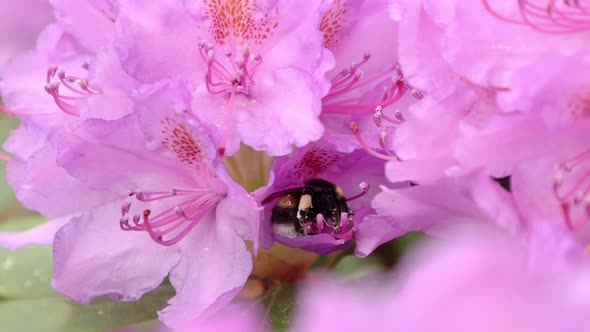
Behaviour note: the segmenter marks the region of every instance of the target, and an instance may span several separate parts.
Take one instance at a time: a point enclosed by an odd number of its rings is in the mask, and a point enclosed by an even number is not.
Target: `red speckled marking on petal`
[[[306,180],[314,177],[328,170],[332,166],[338,163],[343,159],[342,155],[330,152],[322,148],[314,147],[308,151],[298,159],[291,170],[289,170],[286,176],[295,182],[302,183]]]
[[[324,13],[320,25],[320,30],[324,36],[324,46],[329,49],[332,50],[338,46],[339,42],[339,33],[349,12],[350,5],[344,0],[334,0],[328,10]]]
[[[175,118],[166,117],[165,119],[161,121],[163,126],[161,131],[163,135],[162,143],[175,153],[180,161],[184,163],[188,166],[196,169],[198,172],[206,168],[204,150],[199,142],[194,138],[190,129],[186,125]]]
[[[227,39],[231,37],[247,41],[251,41],[258,46],[271,35],[272,31],[278,27],[278,22],[267,13],[263,16],[259,18],[255,17],[255,12],[259,9],[256,0],[203,0],[205,7],[205,13],[212,19],[212,25],[210,28],[210,32],[217,44],[224,45]],[[275,14],[278,13],[278,8],[275,8]]]

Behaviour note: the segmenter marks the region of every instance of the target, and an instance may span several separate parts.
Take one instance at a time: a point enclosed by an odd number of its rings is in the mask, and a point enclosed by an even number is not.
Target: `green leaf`
[[[3,220],[0,224],[0,232],[11,231],[21,231],[29,229],[41,224],[46,221],[46,218],[36,214],[31,214],[26,216],[7,220]]]
[[[359,258],[353,255],[349,255],[342,258],[334,268],[334,272],[343,277],[348,278],[357,278],[361,277],[378,272],[384,271],[384,267],[381,263],[379,259],[373,256],[369,256],[365,258]]]
[[[49,284],[50,280],[53,273],[51,248],[46,246],[33,246],[14,251],[10,251],[5,249],[0,249],[0,298],[19,299],[29,299],[42,298],[55,295]]]
[[[52,252],[50,247],[44,246],[32,246],[26,248],[10,251],[6,249],[0,248],[0,298],[42,298],[55,294],[49,285],[50,279],[53,273],[52,264]],[[29,216],[29,217],[11,220],[4,222],[0,225],[0,231],[15,231],[24,230],[40,224],[44,219],[39,216]]]
[[[147,321],[153,320],[158,317],[156,312],[164,307],[167,299],[175,294],[170,285],[165,285],[145,295],[139,301],[126,303],[113,301],[105,298],[101,298],[86,306],[77,305],[62,297],[54,297],[39,299],[25,299],[0,301],[0,328],[6,331],[51,332],[103,332]]]
[[[295,289],[294,285],[289,283],[284,283],[279,286],[267,291],[262,298],[262,300],[267,310],[267,319],[269,320],[274,331],[278,332],[282,332],[287,330],[291,322],[293,305],[294,305]]]

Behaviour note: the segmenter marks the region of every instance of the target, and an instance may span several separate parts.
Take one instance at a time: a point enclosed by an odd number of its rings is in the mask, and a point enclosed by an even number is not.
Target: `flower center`
[[[122,216],[120,220],[120,226],[122,230],[129,231],[147,231],[155,242],[166,246],[170,246],[176,243],[186,236],[198,223],[204,217],[212,211],[213,211],[219,201],[225,197],[225,193],[220,193],[207,189],[171,189],[167,191],[143,191],[138,189],[129,191],[128,196],[133,197],[138,201],[145,203],[176,198],[181,201],[155,214],[149,209],[144,209],[141,214],[133,214],[131,218],[129,216],[132,204],[130,200],[124,202],[121,209]]]
[[[360,62],[352,63],[349,67],[342,70],[331,80],[332,85],[330,91],[322,100],[322,114],[350,115],[355,116],[373,116],[373,121],[376,127],[383,128],[385,122],[389,125],[401,125],[405,119],[400,111],[396,110],[393,115],[386,115],[385,110],[401,99],[409,92],[414,98],[419,99],[423,97],[422,93],[408,84],[405,80],[399,64],[393,64],[381,71],[365,77],[362,66],[368,62],[372,56],[367,51]],[[381,159],[390,160],[400,160],[386,145],[386,133],[382,129],[378,142],[381,152],[376,151],[363,137],[361,129],[357,121],[353,121],[350,125],[352,132],[362,148],[372,155]],[[377,92],[371,89],[377,86]]]
[[[162,131],[162,144],[175,154],[178,160],[185,169],[195,173],[201,184],[189,189],[176,189],[145,191],[141,189],[128,191],[129,198],[122,204],[120,226],[124,231],[147,231],[155,242],[167,246],[173,245],[183,238],[207,215],[214,210],[217,205],[227,194],[225,187],[210,169],[210,160],[207,156],[202,142],[194,136],[189,128],[181,119],[178,114],[161,119]],[[139,209],[140,213],[131,213],[132,203],[131,197],[141,203],[167,206],[154,214],[151,208],[144,207]]]
[[[65,70],[60,70],[58,66],[53,65],[48,68],[46,75],[46,83],[44,88],[47,93],[52,96],[55,103],[62,112],[73,116],[80,117],[80,112],[75,105],[77,99],[85,98],[92,95],[103,93],[100,89],[91,85],[87,78],[78,77],[66,74]],[[20,116],[45,115],[51,115],[62,114],[59,112],[52,111],[46,112],[28,112],[11,109],[4,106],[0,106],[0,111],[8,114]],[[81,66],[86,70],[89,68],[87,62]],[[66,93],[59,89],[63,86]]]
[[[590,220],[590,150],[588,150],[556,166],[556,172],[553,184],[554,194],[560,202],[567,227],[572,231],[576,231]]]
[[[219,94],[228,95],[232,93],[238,93],[246,96],[250,96],[252,87],[254,83],[253,77],[259,67],[262,63],[262,56],[251,54],[249,47],[244,47],[242,51],[235,54],[229,49],[224,52],[224,56],[220,57],[216,56],[214,46],[210,43],[203,41],[199,45],[199,49],[201,57],[207,64],[205,79],[207,90],[212,94]]]
[[[500,20],[510,23],[527,25],[538,31],[543,33],[560,34],[583,32],[590,30],[590,3],[586,0],[545,0],[544,4],[537,4],[541,1],[518,0],[519,17],[510,17],[499,12],[492,7],[488,0],[482,0],[488,12]]]

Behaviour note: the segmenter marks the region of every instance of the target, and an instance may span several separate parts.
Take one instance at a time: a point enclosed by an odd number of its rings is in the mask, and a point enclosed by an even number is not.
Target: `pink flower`
[[[138,83],[123,72],[114,51],[110,47],[114,37],[114,13],[116,9],[111,2],[103,1],[84,2],[67,0],[52,1],[57,14],[57,22],[47,27],[39,36],[36,49],[19,55],[2,68],[2,79],[0,86],[5,107],[1,109],[20,118],[21,125],[10,137],[4,146],[15,157],[7,164],[8,180],[24,205],[49,217],[69,217],[84,210],[98,206],[109,200],[104,193],[92,192],[87,194],[87,187],[71,176],[62,168],[56,165],[58,136],[62,131],[70,131],[87,118],[117,119],[133,111],[129,93]],[[80,196],[82,192],[88,199],[71,201],[70,195]]]
[[[160,314],[160,319],[172,328],[193,322],[206,312],[212,313],[232,299],[249,276],[252,266],[252,256],[243,240],[257,240],[260,215],[257,202],[226,174],[206,129],[194,122],[190,127],[179,110],[190,109],[190,94],[183,83],[166,81],[142,88],[135,98],[135,113],[110,121],[95,119],[86,120],[72,130],[59,132],[56,147],[49,146],[46,154],[34,153],[36,169],[24,168],[19,175],[29,177],[32,186],[59,198],[52,200],[36,194],[31,199],[38,209],[50,211],[61,216],[70,212],[69,221],[57,231],[54,241],[54,274],[52,285],[57,291],[80,303],[87,303],[96,296],[107,295],[117,300],[132,301],[158,286],[167,275],[178,293]],[[63,218],[28,233],[27,241],[6,234],[0,237],[0,243],[11,246],[44,241],[55,232]],[[48,179],[43,172],[45,164],[52,174]],[[44,181],[51,183],[47,188],[38,185]],[[21,185],[21,178],[14,176],[12,180]]]
[[[408,107],[404,114],[404,120],[392,136],[392,147],[401,162],[393,161],[388,164],[388,176],[392,181],[411,180],[420,183],[432,181],[456,170],[457,164],[453,154],[454,142],[461,137],[463,127],[471,128],[475,131],[484,126],[500,112],[495,96],[503,90],[494,84],[481,84],[457,70],[447,57],[447,43],[446,34],[454,21],[455,7],[460,6],[453,1],[440,2],[426,1],[390,1],[389,12],[392,18],[398,22],[398,47],[399,61],[406,80],[424,94],[424,98]],[[466,57],[461,64],[471,60]]]
[[[232,154],[237,150],[240,140],[258,150],[264,150],[271,155],[283,155],[289,153],[293,145],[302,146],[321,137],[324,129],[319,121],[320,99],[327,84],[322,75],[332,67],[332,55],[322,47],[323,36],[319,30],[321,1],[302,2],[290,0],[268,1],[207,1],[173,1],[165,4],[131,1],[120,5],[121,34],[117,44],[126,71],[142,82],[152,82],[162,78],[181,76],[189,81],[193,90],[193,111],[199,120],[211,127],[220,153]]]
[[[422,85],[412,79],[412,74],[421,68],[425,74],[434,65],[440,68],[449,66],[455,75],[430,75],[430,80],[444,83],[437,86],[444,91],[445,80],[458,76],[481,87],[499,89],[504,92],[506,88],[511,89],[510,79],[517,69],[530,63],[542,60],[545,56],[568,56],[585,50],[588,46],[588,33],[571,33],[563,23],[570,17],[569,24],[573,23],[570,15],[577,10],[577,20],[584,21],[583,6],[572,3],[566,13],[564,2],[531,0],[515,1],[482,0],[478,1],[437,1],[427,0],[412,2],[392,0],[392,6],[399,9],[394,15],[401,19],[401,26],[410,27],[414,32],[418,26],[425,32],[432,31],[437,33],[431,35],[439,47],[433,48],[432,59],[441,59],[429,62],[427,57],[416,57],[419,62],[412,60],[412,56],[420,55],[421,51],[429,49],[419,45],[431,45],[423,32],[422,39],[414,39],[415,33],[406,30],[401,36],[409,38],[400,41],[400,60],[412,82],[420,87]],[[557,34],[542,32],[527,24],[513,24],[515,20],[524,23],[523,15],[534,7],[537,7],[536,17],[545,19],[543,27],[549,29],[563,29],[562,33]],[[430,21],[429,26],[414,23]],[[412,66],[404,61],[420,65],[418,67]],[[419,77],[428,78],[427,74]],[[553,14],[553,20],[548,19]],[[407,48],[402,45],[407,42]],[[498,19],[503,16],[506,20]]]
[[[255,195],[264,207],[264,217],[261,229],[261,239],[263,246],[270,247],[274,241],[293,247],[324,254],[346,247],[356,237],[356,232],[367,214],[371,212],[370,201],[377,192],[375,185],[383,181],[383,161],[375,158],[361,150],[347,153],[337,151],[333,145],[321,141],[299,149],[290,157],[277,158],[272,169],[271,178],[268,185],[255,191]],[[319,212],[310,216],[292,217],[298,218],[298,222],[286,223],[272,222],[273,209],[284,195],[291,193],[294,198],[307,193],[301,190],[313,179],[326,180],[330,184],[338,187],[323,193],[314,200],[312,195],[311,206],[320,206],[327,195],[333,195],[332,199],[344,198],[345,207],[339,205],[337,212],[331,215]],[[319,183],[312,186],[309,193],[321,192],[320,188],[325,188],[325,184]],[[299,204],[291,206],[295,212],[300,208]]]
[[[421,331],[435,330],[442,331],[484,331],[491,330],[514,331],[582,331],[590,321],[585,313],[588,305],[588,265],[562,267],[558,270],[545,270],[551,263],[552,257],[544,258],[545,269],[528,268],[526,251],[516,243],[480,234],[476,239],[460,242],[450,245],[428,247],[417,256],[409,257],[407,267],[410,273],[391,310],[396,318],[394,323],[390,326],[392,330]]]
[[[61,122],[59,115],[93,117],[99,114],[104,119],[129,113],[130,104],[124,95],[135,86],[135,82],[123,72],[118,61],[110,47],[114,38],[113,8],[108,5],[106,1],[84,2],[67,0],[53,1],[57,16],[57,22],[47,27],[39,36],[36,49],[32,52],[23,53],[7,64],[2,70],[2,81],[0,86],[7,112],[23,117],[44,127],[49,127],[56,122]],[[97,95],[107,99],[111,98],[110,105],[126,103],[127,108],[120,106],[116,108],[104,108],[105,102],[100,103],[95,100]]]
[[[160,314],[161,321],[172,327],[192,321],[208,310],[215,311],[217,307],[230,301],[246,280],[252,268],[251,254],[246,248],[244,239],[257,240],[259,215],[256,201],[227,176],[204,127],[198,132],[196,124],[189,128],[180,115],[174,113],[175,106],[190,107],[190,95],[182,83],[163,82],[143,89],[136,98],[136,114],[112,121],[88,120],[73,132],[62,135],[58,163],[73,176],[83,182],[92,191],[107,192],[116,200],[73,219],[57,233],[54,244],[55,262],[54,288],[79,302],[86,303],[95,296],[105,294],[121,300],[133,300],[158,285],[168,273],[177,294]],[[115,267],[117,277],[113,278],[113,263]]]

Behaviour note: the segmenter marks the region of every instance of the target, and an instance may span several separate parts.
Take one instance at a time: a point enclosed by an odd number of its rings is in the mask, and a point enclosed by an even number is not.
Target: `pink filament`
[[[358,194],[348,198],[346,198],[347,203],[349,201],[351,201],[357,199],[363,196],[369,191],[370,187],[369,183],[363,182],[359,185],[359,188],[361,188],[361,193]]]
[[[380,159],[386,160],[389,161],[398,161],[398,158],[393,155],[389,154],[383,154],[376,151],[369,146],[361,135],[360,130],[358,123],[354,122],[352,122],[350,126],[353,133],[355,137],[359,143],[362,148],[371,155]]]
[[[367,52],[361,62],[352,64],[349,68],[342,71],[332,80],[332,87],[329,93],[322,100],[322,112],[328,114],[356,114],[360,115],[373,113],[377,107],[384,108],[394,103],[403,97],[408,88],[407,84],[403,81],[403,75],[397,64],[391,66],[382,71],[363,79],[363,71],[359,68],[371,58]],[[387,86],[381,98],[373,103],[359,103],[356,98],[343,100],[336,100],[340,97],[358,90],[370,84],[377,83],[392,73],[395,73],[391,80],[391,85]]]
[[[45,90],[50,95],[51,95],[57,107],[65,113],[74,116],[80,116],[80,112],[75,105],[76,101],[81,98],[85,98],[94,94],[99,94],[103,92],[101,90],[90,86],[89,82],[84,78],[68,75],[63,71],[59,71],[57,66],[51,66],[47,69]],[[66,91],[74,95],[68,95],[60,93],[60,86],[65,87]],[[88,67],[85,63],[82,68],[88,69]],[[56,78],[57,75],[57,81],[52,82],[52,79]],[[58,114],[53,112],[48,114]],[[75,82],[77,86],[73,85]]]
[[[187,190],[173,189],[168,191],[161,191],[143,192],[139,190],[129,192],[129,196],[134,196],[138,201],[146,203],[177,197],[187,197],[187,199],[154,215],[151,210],[147,209],[143,211],[142,215],[134,215],[130,223],[128,215],[131,206],[130,202],[124,202],[121,209],[122,215],[120,222],[121,229],[128,231],[147,231],[155,242],[167,246],[174,245],[182,239],[197,225],[200,220],[213,210],[224,195],[204,189]]]
[[[227,143],[231,126],[231,122],[235,108],[234,101],[235,103],[236,86],[231,90],[224,122],[223,128],[223,132],[221,140],[221,144],[218,150],[218,154],[222,157],[224,156]]]

